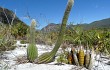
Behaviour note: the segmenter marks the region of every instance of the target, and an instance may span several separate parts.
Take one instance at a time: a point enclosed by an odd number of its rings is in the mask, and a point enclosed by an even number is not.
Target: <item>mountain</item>
[[[92,22],[88,24],[77,24],[80,25],[82,28],[83,26],[84,31],[85,30],[96,28],[110,28],[110,18],[105,18],[107,19],[104,19]],[[76,26],[77,26],[77,25],[76,24]]]
[[[73,24],[67,25],[67,29],[69,29],[76,26],[80,26],[85,30],[91,29],[94,28],[110,28],[110,18],[105,18],[107,19],[104,19],[92,22],[88,24],[87,23],[83,24],[71,25]],[[47,32],[59,30],[58,28],[60,27],[60,24],[57,24],[51,23],[45,27],[40,30],[46,32]]]
[[[58,31],[60,27],[60,24],[51,23],[49,24],[43,28],[42,27],[41,31],[46,32],[54,31]]]
[[[106,18],[108,19],[104,19],[97,21],[95,21],[91,23],[90,23],[89,27],[90,26],[94,28],[94,27],[97,28],[95,27],[100,28],[110,28],[110,18]]]
[[[14,16],[14,12],[8,9],[0,7],[0,23],[7,24],[11,23],[12,21],[13,20],[13,25],[17,24],[18,23],[22,23],[22,24],[27,26],[24,22],[19,19],[15,14],[15,16],[14,21],[13,18]]]

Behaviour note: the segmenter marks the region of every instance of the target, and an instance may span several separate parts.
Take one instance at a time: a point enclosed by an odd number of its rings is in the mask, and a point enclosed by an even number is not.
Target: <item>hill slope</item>
[[[92,23],[87,24],[83,24],[71,25],[67,25],[67,28],[75,27],[76,26],[80,26],[84,28],[86,30],[94,28],[110,28],[110,18],[106,18],[108,19],[104,19],[92,22]],[[60,24],[56,24],[52,23],[50,24],[40,30],[45,32],[46,30],[46,32],[53,31],[54,29],[54,31],[58,30],[58,29],[60,26]]]
[[[106,18],[108,19],[104,19],[97,21],[95,21],[89,24],[91,25],[88,26],[95,27],[102,28],[106,28],[110,27],[110,18]]]
[[[26,26],[28,26],[23,22],[15,15],[14,21],[13,18],[14,16],[14,12],[8,9],[0,7],[0,23],[7,24],[11,23],[12,21],[13,20],[13,25],[18,24],[16,23],[21,23]]]
[[[60,27],[60,24],[51,23],[49,24],[43,28],[42,27],[41,31],[46,32],[54,31],[58,31]]]

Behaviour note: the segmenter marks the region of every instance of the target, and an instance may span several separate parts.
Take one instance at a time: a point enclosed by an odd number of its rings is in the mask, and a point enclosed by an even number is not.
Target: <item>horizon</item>
[[[30,25],[30,19],[27,17],[31,16],[29,17],[36,19],[38,22],[38,26],[40,26],[36,29],[40,29],[42,28],[50,23],[54,23],[56,24],[61,23],[64,12],[67,2],[67,0],[53,0],[55,1],[49,0],[45,0],[47,1],[41,0],[27,0],[29,1],[25,0],[20,1],[18,0],[1,0],[0,5],[0,6],[8,9],[14,11],[16,10],[16,14],[18,17],[19,18],[28,25]],[[75,3],[70,14],[68,21],[68,23],[73,22],[74,24],[81,23],[91,23],[91,22],[103,19],[110,18],[109,14],[110,10],[110,3],[109,5],[110,1],[108,0],[82,0],[84,1],[80,0],[75,0]]]

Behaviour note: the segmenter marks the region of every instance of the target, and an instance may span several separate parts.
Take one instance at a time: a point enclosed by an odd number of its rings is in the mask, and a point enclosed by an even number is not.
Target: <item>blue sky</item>
[[[38,21],[38,25],[39,25],[38,29],[40,29],[45,26],[49,23],[61,23],[65,8],[67,4],[67,0],[0,0],[0,6],[7,8],[14,11],[16,8],[16,15],[27,24],[30,25],[30,21],[27,17],[26,19],[27,13],[28,10],[30,16],[33,18],[34,18]],[[73,24],[82,23],[80,22],[84,23],[88,23],[92,22],[96,20],[100,20],[106,18],[110,18],[110,0],[75,0],[75,2],[69,17],[68,23],[71,22],[75,23]]]

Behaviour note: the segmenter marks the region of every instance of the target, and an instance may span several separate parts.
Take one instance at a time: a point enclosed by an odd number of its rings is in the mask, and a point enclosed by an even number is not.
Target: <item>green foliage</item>
[[[4,25],[8,27],[6,28],[10,28],[9,31],[11,28],[10,34],[11,32],[11,36],[12,35],[16,38],[21,38],[25,36],[26,35],[28,26],[18,18],[14,12],[8,9],[1,7],[0,8],[0,18],[2,18],[0,21],[0,25],[3,25],[4,27]],[[2,28],[3,28],[3,27],[2,26]],[[0,29],[0,31],[1,31],[1,30]]]
[[[25,44],[29,42],[26,40],[21,40],[20,42],[21,44]]]
[[[2,42],[4,43],[0,44],[0,52],[4,51],[13,50],[17,47],[15,46],[13,46],[12,43],[7,42],[7,43]]]
[[[110,56],[110,51],[109,53],[110,47],[110,33],[108,29],[106,30],[105,30],[98,32],[97,36],[98,40],[98,47],[99,51],[104,53],[105,54],[109,54]]]
[[[57,62],[63,64],[61,63],[66,63],[67,65],[68,61],[68,56],[69,52],[68,54],[69,50],[68,52],[65,47],[67,46],[63,44],[61,48],[62,48],[62,49],[61,53],[57,59]]]
[[[66,63],[67,65],[68,61],[67,58],[63,52],[62,54],[59,54],[61,55],[57,58],[57,62],[60,63]]]
[[[0,51],[12,50],[15,49],[16,46],[12,46],[15,44],[14,39],[14,38],[11,34],[11,28],[5,25],[1,25],[3,26],[0,26]]]
[[[110,39],[110,29],[106,29],[104,28],[100,29],[96,28],[98,29],[86,30],[84,31],[79,25],[78,27],[74,27],[72,30],[68,30],[65,35],[64,39],[65,41],[69,41],[69,42],[74,44],[75,46],[79,46],[80,44],[84,46],[84,48],[89,49],[91,49],[93,46],[95,49],[98,48],[98,50],[101,54],[102,52],[106,54],[110,54],[109,49],[110,51],[110,43],[109,45]]]
[[[31,63],[32,62],[38,57],[38,52],[35,42],[35,34],[36,28],[35,30],[36,23],[37,22],[33,19],[31,23],[30,30],[30,36],[29,41],[30,39],[29,45],[27,49],[27,57]]]
[[[46,33],[39,31],[37,31],[36,34],[36,42],[39,44],[50,45],[51,46],[56,43],[57,37],[58,36],[58,32],[50,32]]]
[[[22,23],[16,23],[18,24],[14,25],[11,32],[14,37],[17,38],[22,38],[26,36],[28,30],[28,26]]]

